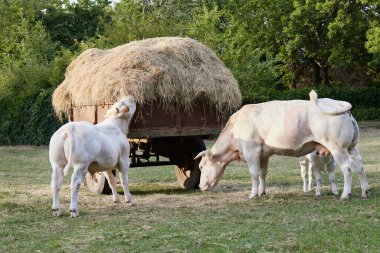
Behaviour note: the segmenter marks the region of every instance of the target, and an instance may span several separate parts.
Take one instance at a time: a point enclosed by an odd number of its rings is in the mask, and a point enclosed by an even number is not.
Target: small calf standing
[[[59,193],[62,185],[64,173],[66,175],[71,165],[74,169],[71,179],[71,202],[70,207],[71,217],[75,217],[79,215],[77,202],[80,185],[82,183],[87,172],[93,173],[103,171],[111,187],[113,196],[114,203],[119,201],[116,189],[116,181],[112,173],[113,168],[118,167],[123,188],[126,202],[134,205],[129,189],[128,182],[128,170],[130,166],[129,153],[130,155],[130,146],[127,137],[126,137],[131,119],[136,109],[136,105],[133,96],[127,96],[116,103],[108,110],[104,121],[96,125],[85,122],[71,122],[64,125],[55,132],[51,138],[49,146],[49,157],[52,168],[52,177],[51,186],[53,194],[53,205],[52,207],[54,216],[60,216],[61,212],[59,200]]]
[[[334,159],[331,154],[328,150],[324,149],[325,150],[316,150],[309,154],[305,156],[300,157],[299,161],[301,169],[301,175],[303,179],[303,189],[305,193],[312,189],[312,174],[314,173],[316,180],[316,195],[319,196],[321,195],[321,190],[322,178],[321,171],[327,171],[329,175],[329,180],[331,184],[331,188],[334,195],[338,195],[335,179],[336,164]]]

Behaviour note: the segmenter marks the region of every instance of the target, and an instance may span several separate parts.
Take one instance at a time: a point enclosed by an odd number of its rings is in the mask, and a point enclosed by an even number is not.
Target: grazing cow
[[[252,181],[251,199],[265,194],[265,183],[269,157],[273,155],[298,156],[306,155],[314,150],[329,150],[344,174],[344,188],[341,198],[348,199],[351,193],[352,177],[352,170],[357,172],[360,180],[363,198],[369,196],[369,188],[363,165],[362,159],[356,148],[359,135],[359,129],[357,123],[349,111],[351,107],[349,103],[326,98],[318,99],[315,91],[310,91],[310,100],[274,101],[258,104],[246,105],[231,116],[224,129],[211,149],[200,152],[195,158],[203,157],[198,167],[201,169],[200,190],[206,190],[211,189],[217,185],[226,167],[231,161],[242,159],[247,162]]]
[[[322,177],[321,172],[324,171],[328,172],[329,176],[329,180],[331,184],[331,189],[334,195],[338,195],[338,193],[335,181],[335,177],[336,165],[335,161],[330,153],[326,150],[327,151],[314,151],[311,153],[301,157],[299,159],[301,170],[301,175],[303,179],[303,189],[305,193],[312,189],[312,176],[314,173],[316,180],[316,195],[319,196],[321,195],[321,191]]]
[[[131,119],[136,109],[136,105],[132,96],[127,96],[116,103],[108,110],[104,121],[96,125],[85,122],[71,122],[64,125],[55,132],[51,138],[49,148],[49,157],[52,168],[52,177],[51,186],[53,194],[53,214],[57,216],[61,215],[61,211],[59,201],[59,194],[62,184],[64,174],[66,175],[71,165],[74,169],[71,179],[71,202],[70,207],[71,217],[75,217],[79,215],[77,202],[80,185],[82,183],[87,172],[93,173],[103,171],[111,187],[113,195],[114,202],[118,202],[118,195],[116,189],[116,181],[112,173],[113,167],[118,167],[123,188],[126,202],[134,205],[129,189],[128,182],[128,171],[130,164],[129,156],[130,152],[130,146],[127,137],[126,137]]]

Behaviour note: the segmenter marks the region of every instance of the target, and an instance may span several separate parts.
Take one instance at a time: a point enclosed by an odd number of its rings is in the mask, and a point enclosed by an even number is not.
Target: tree
[[[193,20],[189,30],[188,35],[199,40],[214,50],[223,61],[232,71],[239,82],[243,95],[251,98],[253,94],[257,94],[265,88],[270,89],[277,87],[280,71],[277,58],[270,52],[269,47],[258,47],[261,41],[252,30],[256,29],[256,24],[265,21],[259,17],[252,13],[252,6],[258,3],[258,1],[248,1],[243,3],[231,2],[225,4],[219,3],[210,4],[206,3],[197,9],[193,16]]]
[[[380,5],[373,3],[368,3],[367,12],[370,25],[370,28],[367,30],[366,35],[367,40],[365,44],[367,51],[371,54],[371,58],[368,62],[369,72],[372,77],[373,82],[380,83]]]
[[[287,62],[292,62],[300,69],[302,65],[311,66],[314,77],[313,81],[314,85],[324,84],[325,85],[331,85],[330,75],[332,69],[338,69],[348,74],[353,73],[362,79],[366,78],[365,62],[368,62],[369,56],[364,47],[366,36],[366,32],[369,28],[368,15],[368,5],[357,1],[334,1],[336,0],[322,1],[295,0],[294,3],[294,9],[290,15],[289,22],[284,30],[289,38],[288,45],[284,53],[288,58]],[[333,81],[339,82],[339,78]],[[296,79],[295,82],[300,81]]]
[[[136,0],[123,0],[115,4],[114,12],[112,16],[112,22],[108,23],[106,27],[104,36],[96,43],[103,47],[109,47],[127,43],[134,40],[138,40],[146,38],[166,36],[183,36],[186,32],[187,27],[191,20],[191,11],[194,5],[196,5],[196,1],[162,0],[158,1]]]
[[[92,39],[101,37],[104,34],[106,25],[111,21],[111,17],[112,9],[108,0],[79,0],[76,4],[76,2],[71,3],[66,0],[63,1],[57,0],[56,4],[49,4],[44,11],[40,13],[39,17],[50,34],[53,40],[68,48],[76,49],[79,43]]]

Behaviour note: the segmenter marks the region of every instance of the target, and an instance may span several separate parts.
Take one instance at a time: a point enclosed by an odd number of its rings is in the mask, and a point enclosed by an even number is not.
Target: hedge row
[[[319,98],[330,98],[350,102],[353,106],[351,111],[357,120],[380,120],[380,87],[373,86],[375,87],[369,87],[357,89],[351,88],[329,88],[315,89]],[[243,104],[259,103],[271,100],[285,100],[302,99],[309,100],[309,93],[311,88],[306,89],[299,89],[279,91],[277,90],[261,90],[256,93],[250,94],[245,94],[243,97]]]
[[[16,99],[8,99],[0,100],[0,145],[44,145],[48,144],[50,137],[59,127],[62,123],[57,120],[52,109],[51,102],[51,95],[53,90],[49,89],[47,90],[42,90],[36,95],[28,97],[20,96]],[[350,102],[353,106],[352,112],[357,120],[380,120],[380,88],[370,87],[371,88],[353,89],[340,89],[336,88],[322,89],[315,89],[320,97],[327,97]],[[281,91],[264,89],[252,94],[246,94],[243,99],[244,104],[265,102],[271,100],[281,100],[304,99],[308,100],[310,89],[302,89]]]
[[[8,99],[0,100],[0,145],[47,145],[51,136],[58,128],[62,124],[57,119],[54,114],[51,103],[51,98],[52,90],[42,90],[37,95],[31,96],[22,96],[12,100]]]

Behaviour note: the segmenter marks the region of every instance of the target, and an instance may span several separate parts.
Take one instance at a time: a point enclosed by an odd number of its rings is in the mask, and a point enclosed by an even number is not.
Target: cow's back
[[[273,101],[259,104],[247,105],[245,106],[239,111],[235,125],[235,134],[243,138],[253,138],[257,141],[260,140],[268,146],[280,149],[296,149],[305,143],[313,140],[308,120],[308,111],[309,101],[297,100],[293,100],[291,101]]]

